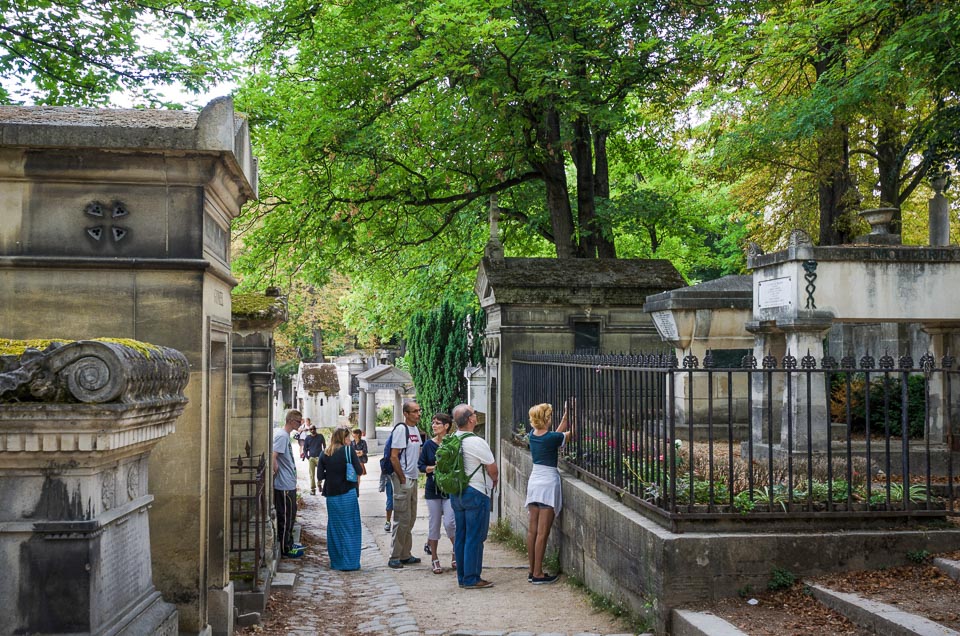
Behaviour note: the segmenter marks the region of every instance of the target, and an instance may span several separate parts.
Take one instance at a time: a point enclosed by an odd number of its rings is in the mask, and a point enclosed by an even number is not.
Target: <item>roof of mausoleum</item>
[[[661,259],[601,259],[511,258],[497,259],[483,258],[479,268],[475,290],[484,306],[495,303],[546,304],[566,305],[583,303],[637,306],[648,295],[685,286],[683,278],[670,261]]]
[[[338,394],[340,387],[335,365],[327,363],[301,363],[301,377],[303,389],[312,394],[319,393],[324,393],[329,396]]]
[[[246,117],[234,111],[232,97],[221,97],[213,100],[200,111],[182,111],[155,109],[124,109],[39,106],[0,106],[0,146],[36,149],[59,149],[63,148],[114,151],[137,151],[147,153],[193,152],[231,157],[236,163],[234,170],[242,174],[248,183],[248,196],[256,196],[256,162],[252,155]]]
[[[721,278],[648,296],[644,305],[644,311],[649,312],[673,309],[752,309],[753,288],[752,275],[729,275]]]

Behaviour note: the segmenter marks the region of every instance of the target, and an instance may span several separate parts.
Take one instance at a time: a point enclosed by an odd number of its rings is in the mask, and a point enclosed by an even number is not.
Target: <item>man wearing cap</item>
[[[323,434],[318,434],[316,426],[311,424],[308,433],[304,439],[304,451],[309,463],[311,495],[316,495],[317,491],[316,476],[316,472],[320,456],[323,452],[326,446],[326,442]]]

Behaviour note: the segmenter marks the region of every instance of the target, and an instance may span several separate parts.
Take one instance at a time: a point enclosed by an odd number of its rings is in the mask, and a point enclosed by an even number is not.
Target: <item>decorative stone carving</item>
[[[153,587],[148,510],[152,502],[143,461],[157,442],[172,431],[186,404],[187,359],[177,350],[132,341],[24,342],[0,340],[0,407],[0,492],[6,508],[0,519],[0,598],[7,600],[8,611],[0,625],[0,636],[18,633],[141,634],[177,633],[177,610]],[[49,602],[54,589],[56,602]]]
[[[95,218],[106,218],[106,210],[110,210],[110,215],[112,219],[118,219],[129,215],[129,209],[123,202],[115,201],[108,205],[103,204],[99,201],[92,201],[85,206],[84,213],[88,216]],[[95,241],[99,242],[103,237],[105,230],[109,230],[114,242],[118,242],[127,236],[129,229],[115,224],[110,225],[98,225],[86,228],[86,234]]]
[[[140,461],[131,463],[127,470],[126,481],[126,488],[128,499],[133,500],[137,498],[140,494]]]
[[[103,403],[117,401],[127,403],[137,402],[147,397],[164,398],[180,395],[188,380],[188,363],[182,354],[172,349],[130,341],[80,341],[69,343],[52,342],[42,351],[26,347],[19,356],[4,356],[0,371],[0,401],[29,401]]]
[[[763,255],[764,251],[759,244],[753,241],[747,242],[746,253],[748,258],[754,258]]]
[[[116,479],[117,475],[116,471],[105,471],[101,476],[102,485],[101,486],[101,503],[104,511],[114,508],[116,504]]]
[[[803,230],[798,228],[791,231],[788,241],[789,248],[810,247],[814,246],[812,240],[809,234]]]

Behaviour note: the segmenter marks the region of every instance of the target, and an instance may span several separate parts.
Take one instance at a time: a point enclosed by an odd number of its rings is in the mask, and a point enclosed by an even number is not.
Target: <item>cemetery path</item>
[[[279,570],[298,574],[293,589],[273,589],[263,625],[245,628],[241,633],[304,636],[315,634],[422,634],[439,636],[443,634],[523,634],[530,636],[538,634],[627,634],[630,628],[610,614],[593,610],[585,593],[565,583],[537,587],[526,582],[526,558],[502,544],[487,540],[484,559],[484,577],[496,585],[483,591],[460,590],[449,566],[452,550],[449,541],[442,537],[439,551],[445,571],[439,575],[431,573],[429,556],[423,553],[427,529],[427,508],[421,494],[414,532],[414,554],[424,559],[421,564],[394,570],[387,568],[391,536],[384,531],[384,495],[378,491],[379,472],[378,457],[373,457],[367,466],[369,474],[361,478],[360,503],[363,532],[361,570],[354,572],[331,571],[325,547],[326,508],[322,495],[310,496],[307,462],[298,462],[299,488],[304,493],[304,504],[297,516],[302,527],[301,542],[308,547],[302,559],[282,559]]]

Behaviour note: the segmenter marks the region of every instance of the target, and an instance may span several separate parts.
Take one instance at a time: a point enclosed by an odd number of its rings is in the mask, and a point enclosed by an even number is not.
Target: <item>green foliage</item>
[[[771,572],[771,577],[767,585],[767,590],[774,591],[791,588],[797,580],[797,578],[793,573],[788,570],[780,568],[774,568]]]
[[[376,415],[375,424],[378,427],[392,427],[395,423],[393,420],[393,407],[390,406],[380,407]]]
[[[869,393],[871,435],[885,435],[887,425],[892,436],[902,436],[902,382],[900,377],[882,378],[874,374],[871,378]],[[831,378],[831,415],[834,421],[846,422],[848,407],[850,411],[852,431],[865,434],[867,418],[867,397],[865,376],[861,373],[855,373],[850,378],[850,388],[848,392],[846,374],[837,374]],[[923,375],[909,375],[907,382],[907,413],[909,438],[921,439],[924,435],[926,404],[925,390],[927,386]]]
[[[103,2],[99,0],[75,0],[64,2],[0,0],[0,77],[10,82],[0,93],[0,104],[23,100],[50,105],[108,105],[116,91],[127,91],[152,106],[171,106],[156,87],[177,82],[193,93],[234,78],[235,64],[231,43],[250,16],[251,9],[246,2],[146,0],[134,2]]]
[[[929,551],[922,549],[918,550],[906,552],[907,559],[918,565],[922,564],[929,560],[931,555]]]
[[[491,539],[497,542],[505,545],[522,555],[527,556],[527,550],[525,537],[515,532],[506,518],[502,517],[495,523],[490,532]]]
[[[479,364],[481,360],[481,347],[485,323],[485,312],[445,299],[438,308],[414,313],[410,318],[406,334],[408,365],[417,393],[418,402],[428,415],[437,412],[450,412],[452,408],[466,399],[466,380],[463,374],[465,367]]]

